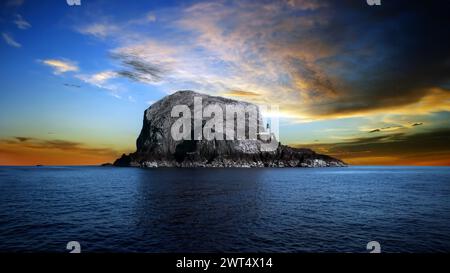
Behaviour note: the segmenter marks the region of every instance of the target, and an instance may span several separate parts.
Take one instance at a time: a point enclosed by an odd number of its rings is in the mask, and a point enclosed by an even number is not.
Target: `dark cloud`
[[[64,86],[68,87],[81,88],[81,86],[79,85],[67,83],[64,83]]]
[[[399,129],[403,129],[406,127],[400,126],[388,126],[386,127],[374,129],[370,131],[369,132],[369,133],[373,133],[385,131],[390,131]]]
[[[413,127],[420,126],[424,124],[422,123],[416,123],[412,124]]]
[[[33,138],[25,137],[16,137],[14,138],[21,142],[25,142]]]
[[[310,110],[319,114],[347,113],[381,108],[406,105],[421,100],[433,87],[444,87],[450,80],[450,21],[447,14],[450,9],[450,1],[399,1],[383,1],[381,6],[368,6],[365,1],[328,1],[328,8],[318,11],[318,16],[328,23],[313,25],[309,31],[310,36],[298,35],[298,47],[304,47],[306,40],[317,41],[317,45],[325,44],[332,53],[307,65],[300,58],[292,61],[293,71],[311,83],[311,96],[328,96],[332,93],[330,103],[317,105]],[[292,35],[296,37],[295,31]]]
[[[166,69],[162,68],[161,65],[155,64],[151,62],[144,60],[137,54],[115,53],[111,55],[113,59],[119,60],[124,69],[117,71],[117,74],[123,77],[139,82],[157,82],[161,81],[163,77],[166,72]]]
[[[450,23],[448,16],[450,1],[430,1],[410,0],[382,1],[382,6],[369,6],[365,0],[336,1],[332,0],[315,1],[311,0],[261,1],[254,3],[243,1],[210,4],[200,3],[190,8],[189,17],[181,20],[181,25],[199,35],[194,46],[204,47],[223,59],[224,63],[236,70],[239,77],[266,91],[270,100],[286,105],[293,112],[319,117],[363,114],[373,110],[391,109],[411,104],[430,96],[436,97],[436,89],[443,89],[450,81]],[[450,90],[443,90],[445,96],[450,97]],[[227,89],[238,88],[226,83]]]

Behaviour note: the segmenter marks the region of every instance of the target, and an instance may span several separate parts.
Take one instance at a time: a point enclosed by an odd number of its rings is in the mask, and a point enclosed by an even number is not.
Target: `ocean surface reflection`
[[[384,252],[450,252],[450,167],[360,167],[317,169],[151,169],[96,167],[0,167],[0,251],[30,252],[35,251],[66,252],[66,242],[79,240],[83,252],[345,252],[366,252],[366,243],[374,240],[380,242]]]

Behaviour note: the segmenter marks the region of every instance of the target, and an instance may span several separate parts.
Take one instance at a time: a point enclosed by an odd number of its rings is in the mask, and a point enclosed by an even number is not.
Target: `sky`
[[[123,153],[133,152],[142,125],[143,111],[156,101],[178,90],[190,90],[262,104],[278,105],[280,110],[280,139],[282,143],[298,147],[309,147],[356,165],[450,165],[450,2],[443,0],[430,1],[382,0],[380,6],[370,6],[363,0],[331,1],[324,0],[236,1],[170,1],[81,0],[81,5],[68,5],[66,0],[5,0],[0,3],[0,165],[88,165],[111,162]]]

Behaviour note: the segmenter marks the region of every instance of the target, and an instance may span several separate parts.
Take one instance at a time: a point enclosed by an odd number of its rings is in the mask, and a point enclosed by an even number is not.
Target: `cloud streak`
[[[123,52],[113,53],[112,56],[113,58],[120,61],[120,62],[123,67],[123,69],[116,71],[117,75],[127,78],[133,81],[147,83],[153,83],[161,81],[166,69],[163,68],[164,64],[159,61],[155,60],[147,60],[141,57],[142,55],[130,52],[128,53]]]
[[[111,36],[117,33],[121,30],[120,27],[110,23],[102,23],[99,22],[81,27],[78,30],[80,33],[93,36],[97,38],[103,39],[109,36]]]
[[[52,68],[54,72],[54,74],[59,75],[68,72],[75,72],[79,70],[78,66],[73,61],[60,59],[46,59],[41,61],[41,63]]]
[[[86,74],[81,75],[77,75],[77,77],[85,82],[98,87],[100,88],[111,89],[116,89],[111,86],[107,85],[108,81],[117,77],[118,75],[116,72],[112,71],[104,71],[89,75],[84,75]]]
[[[20,29],[25,30],[29,28],[31,28],[31,24],[24,19],[20,14],[16,14],[15,16],[15,20],[13,21],[16,26]]]
[[[2,37],[7,44],[13,47],[19,48],[23,46],[15,40],[12,36],[6,33],[2,33]]]

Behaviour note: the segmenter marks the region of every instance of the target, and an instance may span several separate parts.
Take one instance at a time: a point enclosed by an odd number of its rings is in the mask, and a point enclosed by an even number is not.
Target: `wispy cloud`
[[[45,59],[40,62],[54,69],[54,74],[59,75],[68,72],[75,72],[79,70],[79,69],[76,63],[72,61],[63,59]]]
[[[153,12],[150,12],[141,17],[131,19],[124,21],[113,21],[108,17],[95,18],[94,21],[80,23],[80,25],[74,29],[81,34],[86,35],[102,40],[108,39],[112,39],[118,41],[122,43],[127,43],[131,40],[137,40],[143,38],[139,33],[134,31],[134,27],[139,26],[144,26],[150,23],[156,22],[157,18]]]
[[[23,46],[15,40],[12,36],[6,33],[2,33],[2,36],[5,42],[9,45],[13,47],[19,48]]]
[[[155,13],[153,12],[148,12],[148,13],[143,16],[143,17],[135,19],[132,19],[125,23],[125,25],[142,25],[150,23],[153,23],[157,21],[157,17]]]
[[[124,68],[116,72],[118,75],[122,76],[134,81],[146,83],[152,83],[161,81],[164,73],[167,68],[165,68],[166,62],[161,62],[160,60],[145,58],[144,54],[149,51],[141,52],[135,51],[129,48],[125,50],[120,50],[112,55],[115,59],[119,60],[123,67]]]
[[[105,38],[109,36],[112,36],[116,34],[120,31],[120,27],[108,22],[103,23],[97,22],[98,23],[89,24],[79,28],[78,27],[78,31],[83,34],[90,35],[99,38]]]
[[[105,83],[109,80],[114,78],[117,77],[117,73],[113,71],[103,71],[90,75],[77,75],[77,77],[90,84],[103,88]]]
[[[24,19],[20,14],[16,14],[15,16],[15,20],[13,21],[16,26],[20,29],[25,30],[31,27],[31,24]]]
[[[100,88],[108,90],[110,94],[117,98],[121,98],[117,91],[119,91],[117,86],[109,82],[109,81],[118,77],[118,73],[113,71],[107,70],[108,71],[104,71],[92,74],[84,74],[76,75],[77,78],[87,83],[97,87]]]

